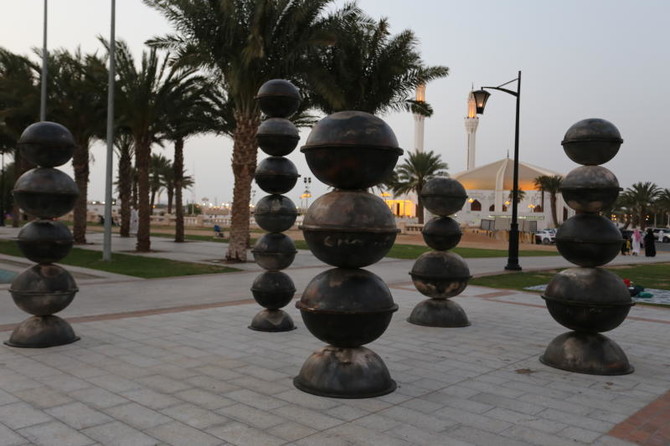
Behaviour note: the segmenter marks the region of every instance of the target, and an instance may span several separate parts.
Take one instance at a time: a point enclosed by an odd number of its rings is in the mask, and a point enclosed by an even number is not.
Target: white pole
[[[47,46],[47,0],[44,0],[44,10],[43,33],[43,41],[42,62],[41,85],[40,117],[40,121],[46,121],[46,110],[47,88],[47,61],[48,57]]]
[[[113,164],[114,130],[114,91],[115,69],[115,0],[111,0],[111,24],[109,50],[109,67],[108,90],[108,101],[107,124],[106,137],[107,141],[106,174],[104,221],[103,256],[103,261],[111,261],[111,237],[112,215],[112,186]]]

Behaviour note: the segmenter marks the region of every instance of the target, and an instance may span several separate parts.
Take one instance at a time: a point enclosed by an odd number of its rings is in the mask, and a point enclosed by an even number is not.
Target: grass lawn
[[[109,272],[143,278],[157,278],[189,275],[223,273],[237,271],[237,269],[215,265],[209,265],[175,261],[167,259],[153,258],[126,254],[114,253],[110,262],[103,261],[101,252],[93,251],[74,247],[68,256],[59,262],[59,264],[77,266]],[[23,257],[15,241],[0,240],[0,253],[19,257]]]
[[[657,264],[634,265],[628,266],[616,266],[604,268],[623,278],[629,279],[634,283],[642,286],[646,288],[657,289],[670,290],[670,263],[659,263]],[[526,291],[525,288],[531,286],[547,284],[551,279],[559,270],[549,270],[540,272],[516,272],[470,279],[469,284],[494,288],[511,289]]]

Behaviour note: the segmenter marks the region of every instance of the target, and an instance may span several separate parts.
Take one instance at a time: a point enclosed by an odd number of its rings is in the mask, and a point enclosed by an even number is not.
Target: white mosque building
[[[464,207],[455,217],[462,225],[473,227],[482,227],[486,229],[508,229],[511,218],[511,192],[513,188],[513,177],[514,161],[508,157],[482,166],[477,166],[475,161],[476,147],[476,133],[479,121],[476,111],[474,96],[470,93],[468,99],[468,112],[465,121],[467,148],[467,170],[451,175],[465,187],[468,197]],[[551,176],[563,174],[520,161],[518,172],[518,184],[523,196],[517,207],[520,231],[531,232],[553,226],[551,214],[549,194],[537,191],[534,181],[538,176]],[[575,213],[567,207],[559,193],[557,199],[557,219],[559,224]]]

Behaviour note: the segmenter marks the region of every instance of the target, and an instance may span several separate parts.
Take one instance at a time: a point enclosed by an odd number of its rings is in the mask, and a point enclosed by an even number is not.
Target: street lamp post
[[[515,132],[513,174],[512,207],[512,219],[510,227],[510,231],[508,253],[508,262],[504,270],[520,271],[522,269],[519,263],[519,242],[518,219],[518,195],[519,190],[518,181],[519,159],[519,124],[520,104],[521,82],[521,71],[519,71],[517,78],[495,87],[481,87],[480,90],[473,92],[475,98],[477,111],[478,114],[483,114],[485,105],[490,93],[484,90],[489,89],[502,91],[516,97],[516,113]],[[505,88],[501,88],[513,82],[517,82],[517,90],[515,91]]]

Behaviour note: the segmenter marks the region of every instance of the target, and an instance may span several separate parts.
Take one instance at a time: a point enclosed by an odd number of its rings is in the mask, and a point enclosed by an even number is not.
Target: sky
[[[467,97],[472,87],[496,86],[516,78],[522,70],[519,160],[565,174],[579,166],[567,158],[560,144],[569,126],[585,118],[603,118],[617,125],[624,142],[616,158],[603,165],[614,173],[624,189],[638,182],[650,181],[662,188],[670,188],[670,142],[663,130],[669,121],[670,81],[670,33],[665,23],[670,15],[670,0],[505,0],[449,1],[443,0],[358,0],[357,4],[373,18],[388,18],[394,34],[409,28],[414,31],[425,64],[442,65],[450,68],[450,75],[427,85],[426,99],[434,108],[434,115],[425,121],[425,149],[439,153],[452,175],[466,168],[466,140],[464,126]],[[111,1],[107,0],[48,0],[48,47],[104,52],[97,40],[97,35],[110,36]],[[228,137],[206,136],[188,139],[185,149],[185,168],[196,180],[194,189],[184,194],[188,202],[207,200],[218,205],[232,200],[233,176],[230,167],[232,143]],[[477,167],[513,155],[515,97],[493,90],[477,132]],[[0,0],[0,46],[23,55],[42,46],[44,0]],[[146,39],[171,32],[171,27],[159,13],[143,5],[141,0],[116,0],[116,37],[126,41],[139,58]],[[395,113],[379,116],[391,126],[406,153],[414,149],[414,117],[408,113]],[[89,200],[104,199],[106,146],[98,144],[91,150],[94,158],[89,188]],[[299,206],[304,177],[311,177],[312,200],[328,190],[307,168],[302,152],[297,149],[289,156],[303,177],[288,196]],[[172,147],[155,148],[155,152],[172,157]],[[266,194],[255,186],[254,202]],[[308,129],[302,132],[301,147],[309,133]],[[259,150],[259,161],[267,156]]]

